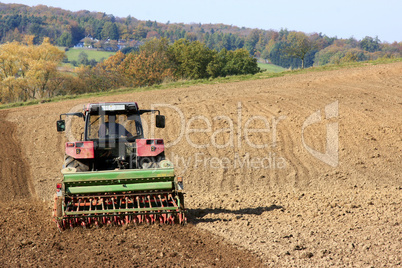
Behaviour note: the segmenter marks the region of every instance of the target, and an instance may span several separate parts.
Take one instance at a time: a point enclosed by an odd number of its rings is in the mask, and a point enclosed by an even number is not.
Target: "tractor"
[[[81,136],[81,141],[67,141],[65,145],[65,154],[64,165],[61,171],[63,179],[56,186],[54,209],[54,218],[60,230],[81,226],[85,228],[92,226],[98,227],[104,225],[152,224],[156,223],[165,224],[186,224],[187,220],[185,216],[183,182],[182,177],[175,176],[173,164],[165,158],[164,140],[159,138],[145,138],[143,126],[141,119],[144,113],[158,113],[155,117],[155,124],[157,128],[165,128],[165,116],[161,115],[159,110],[141,110],[136,102],[121,102],[117,103],[91,103],[84,106],[83,112],[61,114],[57,124],[57,131],[62,133],[66,131],[66,121],[63,116],[68,117],[75,116],[83,119],[83,132]]]

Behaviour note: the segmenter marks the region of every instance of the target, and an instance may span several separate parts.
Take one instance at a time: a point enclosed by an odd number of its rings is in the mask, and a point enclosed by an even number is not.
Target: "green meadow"
[[[85,52],[88,56],[88,60],[94,59],[95,60],[98,62],[101,61],[102,58],[105,59],[115,54],[117,52],[105,51],[99,51],[95,49],[75,48],[70,48],[67,52],[66,50],[66,55],[68,59],[68,61],[78,61],[78,57],[81,52]]]

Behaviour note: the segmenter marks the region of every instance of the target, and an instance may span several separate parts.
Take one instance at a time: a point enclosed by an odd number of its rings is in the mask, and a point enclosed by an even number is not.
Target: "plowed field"
[[[402,62],[288,76],[271,79],[186,87],[154,91],[135,92],[122,95],[49,103],[0,111],[0,266],[127,266],[222,266],[226,267],[295,266],[401,266],[402,259]],[[67,140],[80,139],[81,129],[73,128],[71,135],[56,133],[56,121],[60,113],[80,111],[86,102],[137,101],[142,109],[159,108],[167,119],[166,128],[155,130],[155,136],[165,138],[167,156],[176,166],[177,174],[184,176],[189,226],[146,226],[123,228],[116,227],[84,230],[80,228],[59,233],[51,218],[55,185],[60,179],[60,170],[63,163],[64,144]]]

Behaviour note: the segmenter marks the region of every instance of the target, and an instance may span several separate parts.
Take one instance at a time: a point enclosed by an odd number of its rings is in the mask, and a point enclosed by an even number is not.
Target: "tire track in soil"
[[[6,120],[8,111],[1,111],[0,114],[0,189],[0,202],[7,202],[12,200],[28,198],[35,196],[34,188],[30,180],[31,176],[29,165],[27,164],[21,147],[16,136],[16,131],[17,125]]]

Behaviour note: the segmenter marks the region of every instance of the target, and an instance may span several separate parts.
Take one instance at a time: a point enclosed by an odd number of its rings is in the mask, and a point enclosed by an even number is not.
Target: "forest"
[[[116,17],[111,14],[83,10],[76,12],[40,5],[32,7],[18,4],[0,4],[0,103],[20,101],[57,95],[101,91],[124,86],[128,87],[145,86],[177,79],[196,79],[220,77],[239,74],[254,74],[260,71],[256,61],[270,63],[290,69],[358,61],[373,60],[380,58],[398,58],[402,56],[402,42],[384,43],[376,37],[367,36],[360,40],[354,38],[342,39],[335,37],[329,37],[321,33],[307,33],[285,29],[275,30],[252,29],[230,25],[194,23],[190,24],[149,21],[142,21],[130,16],[123,18]],[[67,60],[63,51],[77,45],[94,50],[118,51],[115,55],[102,61],[80,61],[73,75],[59,71],[59,66]]]
[[[347,39],[340,39],[336,37],[329,37],[321,33],[307,33],[291,31],[285,29],[277,30],[269,30],[253,29],[221,24],[190,24],[149,21],[142,21],[130,16],[123,18],[116,17],[111,14],[83,10],[76,12],[40,5],[33,7],[15,4],[0,4],[0,43],[15,41],[22,41],[24,35],[34,35],[34,44],[40,44],[47,36],[52,44],[65,47],[70,47],[82,41],[88,46],[99,49],[110,49],[119,50],[118,43],[128,52],[136,49],[145,42],[153,38],[167,38],[171,44],[182,38],[191,41],[198,41],[204,44],[209,48],[218,52],[224,49],[229,51],[244,48],[255,58],[287,68],[298,68],[352,61],[374,60],[383,57],[400,57],[402,53],[402,42],[385,43],[375,37],[367,36],[360,40],[351,37]]]

